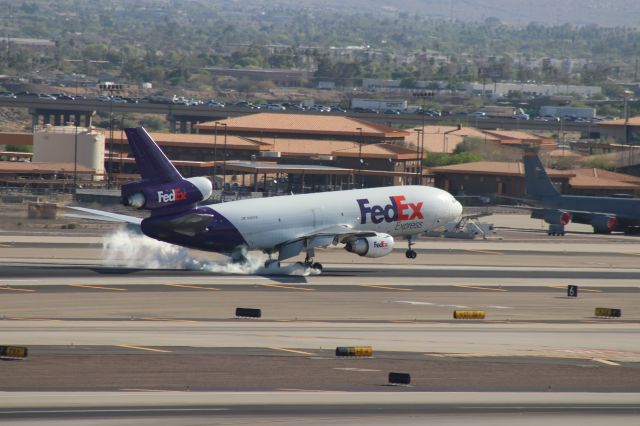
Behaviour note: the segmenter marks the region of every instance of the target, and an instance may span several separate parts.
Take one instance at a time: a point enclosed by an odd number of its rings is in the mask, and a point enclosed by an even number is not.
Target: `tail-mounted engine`
[[[391,253],[394,243],[393,237],[387,234],[377,233],[375,236],[358,238],[358,236],[346,242],[345,249],[349,252],[357,254],[364,257],[376,258],[385,256]]]
[[[133,182],[122,186],[122,204],[139,209],[153,210],[167,207],[186,206],[192,205],[209,198],[212,193],[212,184],[210,180],[204,177],[193,177],[170,183],[152,184],[143,181]]]

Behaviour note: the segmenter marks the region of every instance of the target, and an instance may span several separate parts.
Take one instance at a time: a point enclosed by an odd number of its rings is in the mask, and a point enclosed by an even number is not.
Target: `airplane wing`
[[[143,219],[143,218],[114,213],[105,211],[73,206],[66,206],[68,208],[97,216],[95,217],[88,216],[82,215],[68,215],[71,217],[75,217],[87,219],[107,221],[118,222],[130,223],[131,224],[140,225]]]
[[[357,237],[368,237],[375,236],[377,233],[370,231],[356,231],[349,225],[335,225],[324,228],[321,228],[278,245],[279,256],[279,260],[284,260],[297,255],[301,252],[303,248],[308,249],[318,247],[325,247],[329,245],[343,242],[347,239]]]

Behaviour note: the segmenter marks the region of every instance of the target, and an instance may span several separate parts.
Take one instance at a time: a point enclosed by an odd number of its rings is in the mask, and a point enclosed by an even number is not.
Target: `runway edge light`
[[[261,309],[251,308],[242,308],[238,307],[235,312],[235,316],[237,317],[246,318],[261,318]]]
[[[336,347],[336,356],[343,357],[371,357],[373,354],[373,350],[371,346],[356,346],[352,347]]]
[[[485,311],[477,310],[454,310],[453,314],[453,318],[456,319],[485,319],[486,313],[485,315]]]

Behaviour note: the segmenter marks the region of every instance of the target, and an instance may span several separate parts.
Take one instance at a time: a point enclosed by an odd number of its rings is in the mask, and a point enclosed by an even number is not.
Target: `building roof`
[[[149,133],[153,140],[157,142],[159,146],[174,146],[198,148],[204,148],[209,147],[213,149],[215,144],[219,148],[224,146],[224,135],[220,133],[216,136],[208,134],[157,133]],[[227,135],[227,149],[237,149],[263,151],[272,149],[270,142],[262,142],[253,138],[251,139],[239,136],[231,135]],[[114,137],[114,143],[121,144],[127,144],[126,136],[122,139],[118,131],[118,135]],[[108,147],[109,139],[107,138],[106,143]]]
[[[339,157],[354,157],[358,158],[361,154],[363,158],[377,158],[399,160],[414,160],[418,157],[415,149],[411,149],[398,145],[386,143],[381,143],[379,144],[372,144],[357,146],[350,148],[333,152],[332,155]]]
[[[334,151],[341,151],[356,147],[359,145],[354,141],[330,140],[319,140],[288,138],[275,138],[271,141],[271,150],[279,152],[284,156],[307,156],[332,155]]]
[[[440,125],[430,125],[425,127],[424,150],[431,152],[443,152],[452,153],[460,143],[461,143],[467,138],[475,138],[493,141],[498,141],[499,139],[480,130],[472,127],[464,127]],[[412,131],[408,137],[405,137],[405,141],[410,144],[415,145],[419,136],[420,132]],[[416,130],[421,129],[417,126]]]
[[[562,177],[568,178],[569,185],[573,188],[580,189],[638,189],[640,186],[640,178],[633,176],[612,172],[600,169],[581,169],[561,170],[547,169],[548,176],[557,178]],[[501,162],[481,161],[477,162],[430,168],[430,173],[444,173],[509,176],[524,176],[524,165],[520,162]]]
[[[624,126],[626,121],[624,118],[620,118],[622,119],[611,120],[594,123],[600,126]],[[640,126],[640,116],[635,116],[633,117],[629,117],[628,120],[628,125],[636,126]]]
[[[59,173],[72,174],[74,171],[74,163],[49,163],[39,162],[35,163],[31,162],[20,162],[0,161],[0,173],[5,174],[18,174],[22,173],[41,174],[50,174]],[[95,170],[79,164],[78,163],[76,169],[78,173],[85,174],[96,174]]]
[[[285,134],[311,134],[358,137],[362,128],[362,136],[368,138],[399,138],[407,136],[408,132],[349,117],[333,115],[311,114],[267,113],[257,113],[218,121],[218,131],[222,131],[225,123],[227,126],[227,130],[235,132],[259,132]],[[195,125],[197,129],[212,131],[216,128],[215,121],[210,121]]]
[[[549,156],[555,158],[570,158],[568,157],[575,158],[582,157],[585,155],[581,153],[570,149],[556,149],[549,152],[548,153]]]
[[[511,145],[534,144],[538,145],[555,146],[553,139],[521,131],[505,130],[487,130],[485,133],[498,139],[501,144]]]

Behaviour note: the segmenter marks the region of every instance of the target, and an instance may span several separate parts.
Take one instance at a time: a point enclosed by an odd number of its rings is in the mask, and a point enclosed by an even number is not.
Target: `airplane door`
[[[312,214],[313,228],[316,229],[323,227],[325,225],[324,210],[323,208],[314,208],[311,210]]]

